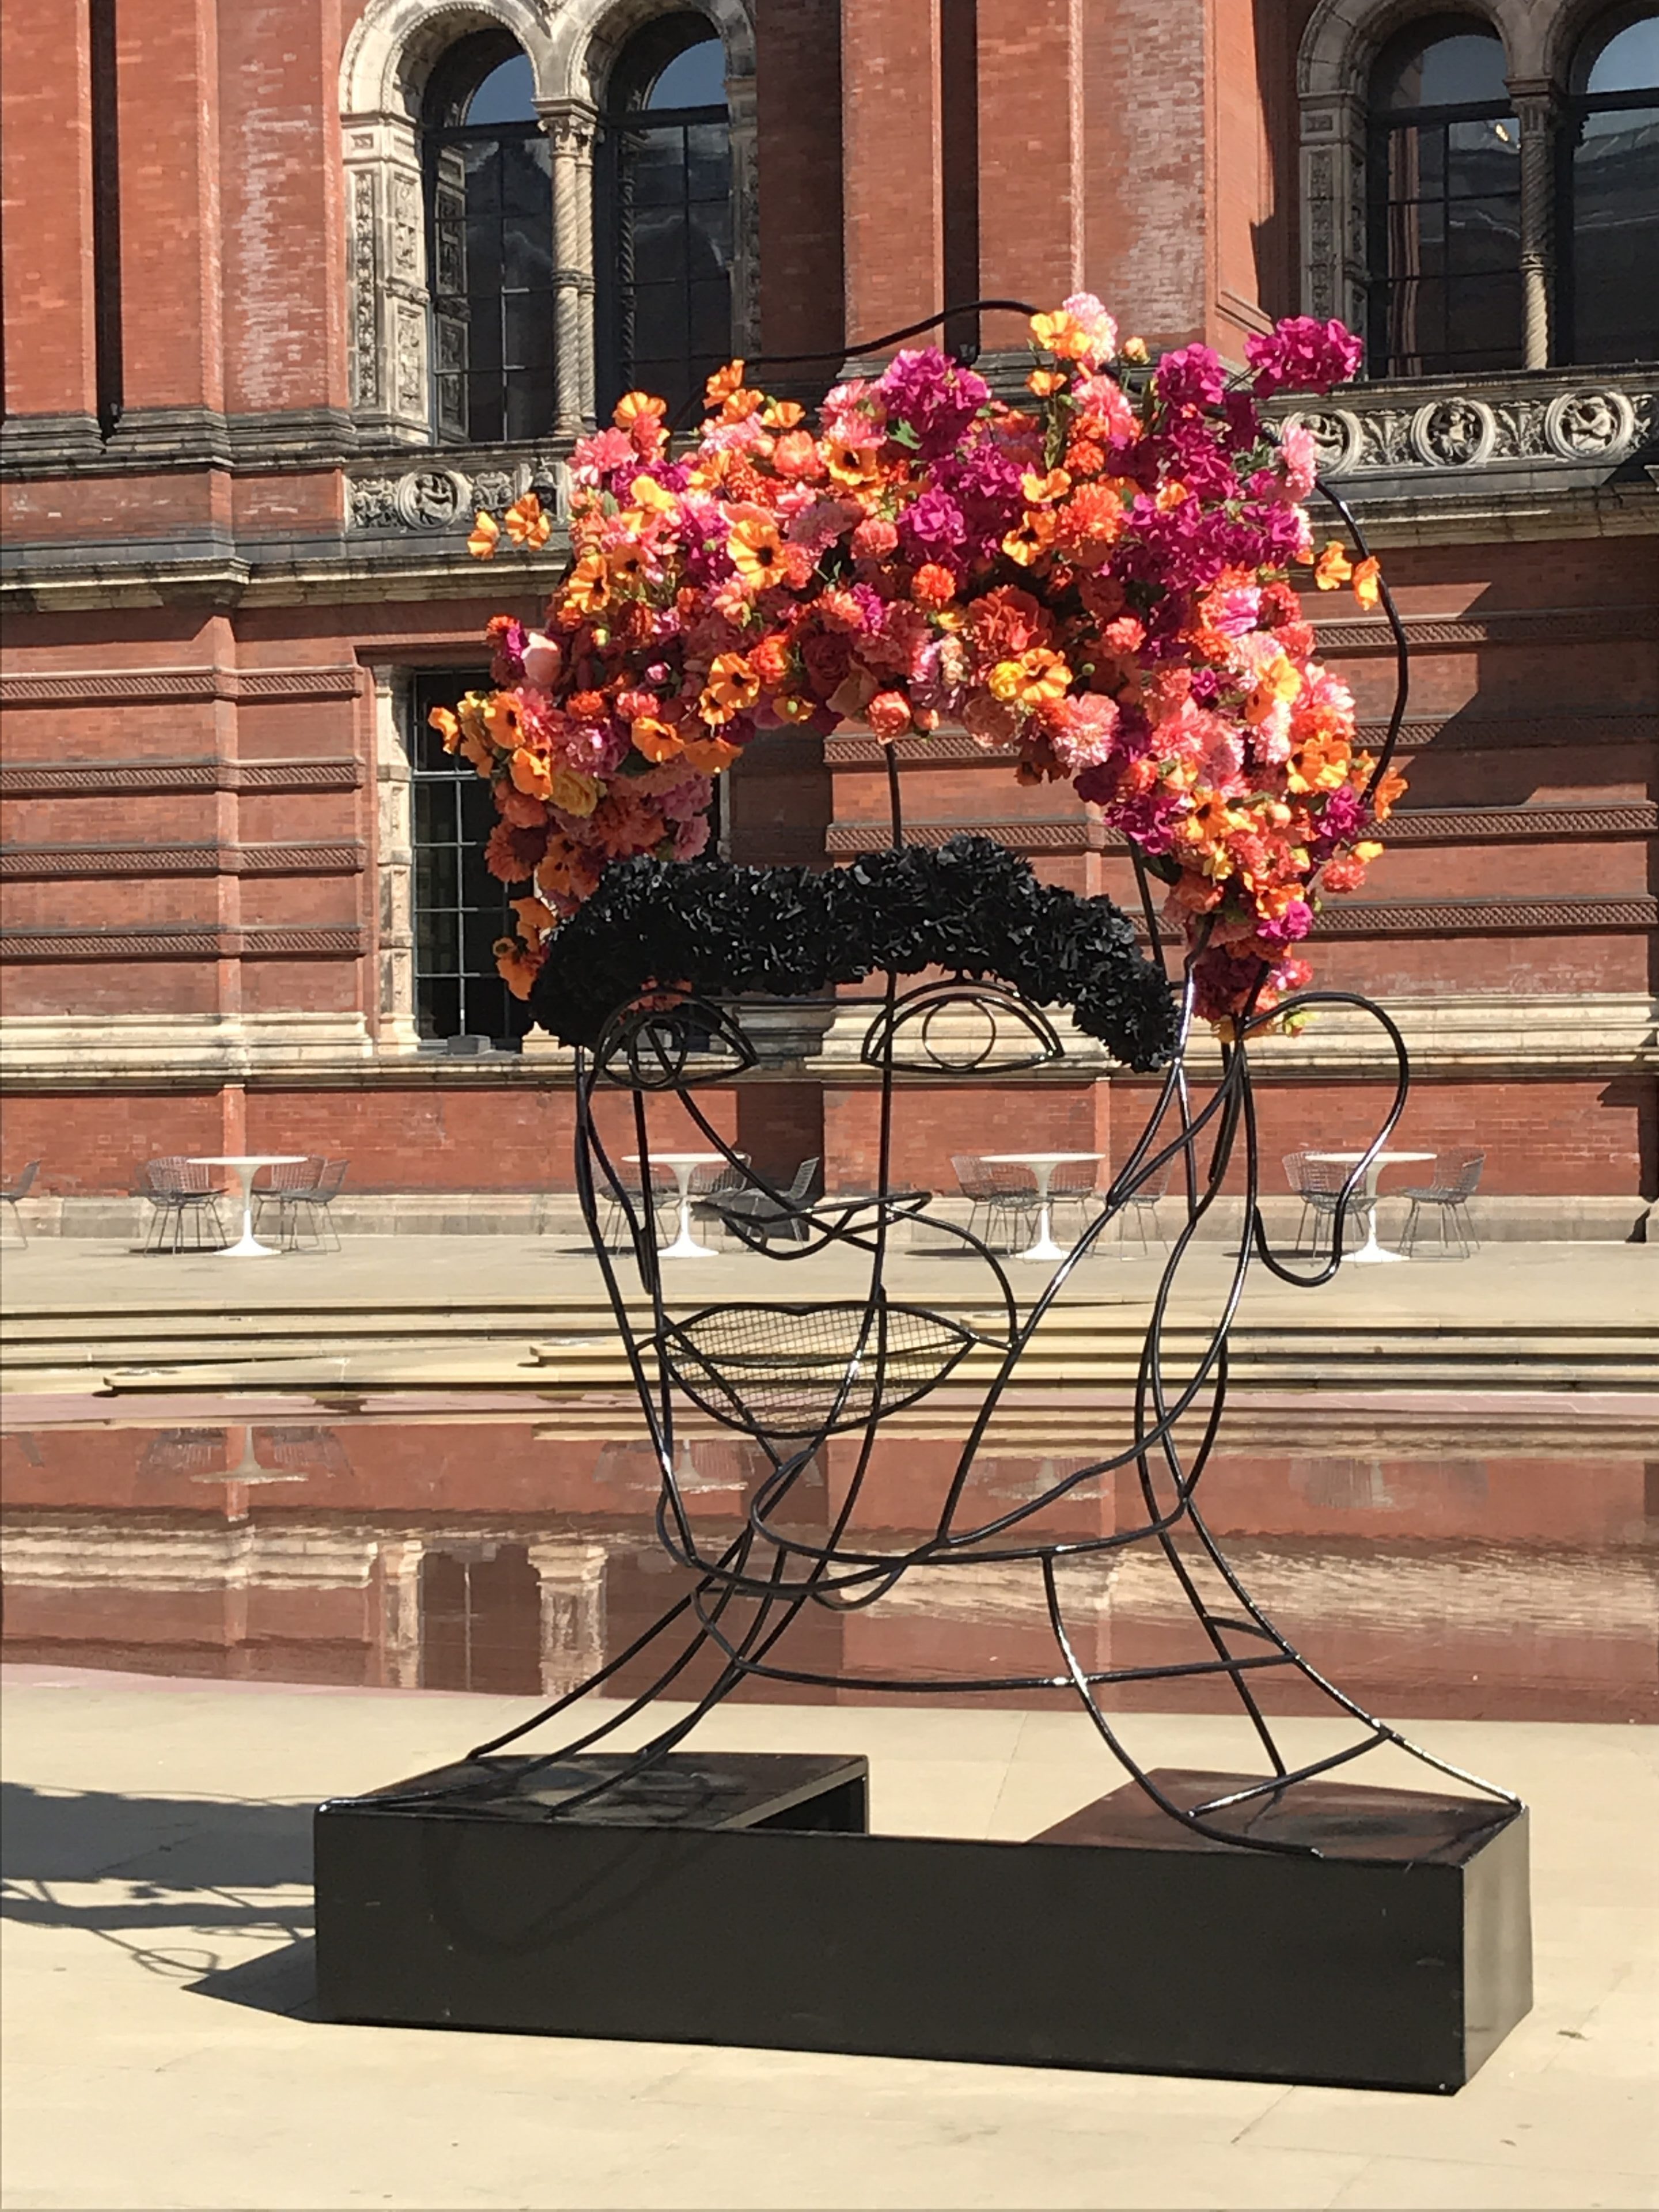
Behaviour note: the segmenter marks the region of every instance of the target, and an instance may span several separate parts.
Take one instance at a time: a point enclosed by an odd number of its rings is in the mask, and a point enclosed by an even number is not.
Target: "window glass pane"
[[[724,48],[717,36],[685,49],[665,66],[655,81],[645,104],[650,108],[688,108],[726,104]]]
[[[1408,108],[1463,105],[1492,100],[1507,101],[1504,52],[1501,40],[1491,28],[1467,20],[1455,27],[1442,21],[1439,33],[1421,24],[1413,27],[1385,52],[1373,83],[1372,105],[1382,107]]]
[[[527,57],[520,52],[498,65],[482,81],[466,106],[465,121],[470,126],[535,118],[533,73]]]
[[[1612,363],[1659,356],[1659,106],[1590,116],[1573,160],[1571,227],[1573,356],[1581,362]]]
[[[1449,274],[1513,270],[1518,266],[1518,210],[1513,200],[1467,200],[1453,203],[1449,211],[1448,265]]]
[[[507,379],[505,437],[510,441],[520,441],[534,437],[551,417],[554,398],[553,379],[550,370],[513,372]]]
[[[415,954],[417,973],[430,977],[455,974],[459,970],[459,919],[453,911],[418,908],[415,919]]]
[[[685,132],[689,190],[695,199],[725,196],[730,189],[729,134],[727,126],[723,123],[690,126]]]
[[[635,280],[641,285],[675,281],[684,268],[687,228],[682,210],[677,205],[638,210],[633,228]]]
[[[1653,14],[1617,33],[1601,49],[1589,72],[1584,89],[1591,94],[1647,89],[1659,85],[1659,13]]]
[[[681,202],[684,190],[684,133],[679,128],[659,128],[655,130],[626,133],[626,146],[632,198],[635,209]]]
[[[417,973],[416,988],[417,1033],[426,1038],[441,1038],[460,1034],[460,990],[456,980],[422,975]]]
[[[690,297],[690,346],[696,355],[714,355],[717,366],[731,351],[731,315],[729,284],[723,278],[692,284]]]
[[[486,375],[469,374],[467,416],[469,438],[477,444],[501,443],[505,437],[506,396],[501,371],[495,370]]]
[[[672,358],[689,351],[684,289],[678,284],[653,284],[635,286],[634,337],[635,358]]]
[[[507,293],[504,298],[506,366],[515,370],[550,368],[553,356],[553,332],[550,301],[545,292]]]
[[[690,274],[695,277],[716,269],[725,271],[730,264],[731,210],[729,198],[717,202],[698,204],[688,210]]]
[[[537,216],[510,217],[501,228],[502,278],[507,286],[550,288],[553,264],[550,232]]]
[[[532,215],[550,214],[551,146],[549,141],[537,134],[527,137],[503,139],[500,143],[501,204],[504,212]]]

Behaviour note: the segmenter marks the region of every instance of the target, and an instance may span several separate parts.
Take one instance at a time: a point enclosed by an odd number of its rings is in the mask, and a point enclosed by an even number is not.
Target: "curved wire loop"
[[[1252,1824],[1304,1784],[1389,1745],[1510,1807],[1515,1796],[1411,1743],[1327,1679],[1254,1599],[1206,1520],[1198,1493],[1218,1441],[1229,1386],[1228,1338],[1254,1258],[1285,1282],[1315,1289],[1338,1272],[1364,1178],[1404,1110],[1410,1076],[1402,1034],[1384,1010],[1358,994],[1315,989],[1241,1018],[1202,1099],[1191,1067],[1194,954],[1170,977],[1146,866],[1133,853],[1146,934],[1179,1004],[1179,1043],[1139,1134],[1073,1246],[1035,1298],[1024,1305],[990,1243],[892,1182],[896,1073],[921,1065],[934,1078],[983,1072],[984,1054],[945,1049],[951,1014],[1019,1024],[1026,1066],[1057,1058],[1060,1042],[1040,1011],[1003,987],[957,978],[902,992],[890,972],[860,1056],[878,1079],[877,1172],[872,1189],[808,1200],[747,1166],[698,1103],[697,1087],[754,1062],[738,1009],[664,995],[619,1011],[594,1051],[578,1054],[576,1176],[580,1201],[623,1346],[659,1483],[655,1531],[690,1583],[655,1621],[576,1687],[470,1754],[481,1761],[574,1709],[650,1651],[658,1658],[645,1687],[513,1775],[520,1789],[647,1712],[698,1658],[715,1662],[709,1685],[638,1750],[562,1774],[562,1817],[655,1769],[745,1680],[905,1696],[1070,1690],[1122,1770],[1170,1818],[1196,1834],[1240,1849],[1310,1856],[1312,1847],[1261,1832]],[[1135,1201],[1175,1177],[1182,1220],[1154,1291],[1138,1360],[1127,1439],[992,1512],[994,1492],[971,1487],[993,1422],[1078,1268]],[[1323,1008],[1371,1020],[1387,1040],[1396,1078],[1380,1124],[1332,1203],[1330,1252],[1307,1270],[1274,1249],[1263,1214],[1251,1047],[1269,1022]],[[874,1674],[786,1661],[783,1640],[809,1608],[845,1613],[872,1605],[917,1574],[988,1565],[1027,1568],[1056,1654],[1051,1671],[963,1676]],[[667,1091],[788,1239],[758,1234],[735,1207],[727,1224],[744,1243],[787,1269],[833,1250],[860,1266],[864,1295],[672,1308],[658,1245],[646,1100]],[[1132,1753],[1104,1700],[1117,1687],[1208,1679],[1226,1684],[1268,1770],[1258,1782],[1194,1806],[1175,1803]],[[952,1377],[975,1401],[933,1525],[918,1542],[884,1549],[855,1531],[884,1421]],[[1134,1547],[1160,1559],[1197,1632],[1198,1657],[1132,1668],[1087,1664],[1073,1627],[1079,1578]],[[970,1321],[893,1297],[887,1280],[896,1230],[917,1219],[979,1261],[992,1288]],[[690,1410],[746,1438],[758,1468],[738,1530],[712,1542],[696,1524],[683,1429]],[[1352,1730],[1352,1741],[1326,1756],[1292,1764],[1256,1691],[1274,1672],[1295,1677]],[[1200,1237],[1228,1253],[1218,1312],[1197,1344],[1171,1317],[1183,1271]],[[1070,1494],[1121,1473],[1139,1510],[1109,1533],[1055,1534],[1051,1517]],[[841,1498],[820,1534],[790,1512],[832,1437],[852,1452]],[[619,1173],[593,1117],[596,1091],[629,1091],[637,1188]],[[1409,676],[1407,636],[1385,586],[1381,600],[1396,646],[1397,697],[1370,787],[1388,770],[1404,721]],[[620,1207],[647,1301],[642,1320],[599,1228],[601,1204]],[[1236,1232],[1211,1234],[1224,1195],[1242,1193]],[[892,844],[904,843],[896,765],[889,751]],[[862,348],[872,351],[969,310],[954,308]],[[1321,486],[1363,555],[1364,536],[1341,498]],[[480,1778],[479,1794],[500,1794],[499,1769]]]

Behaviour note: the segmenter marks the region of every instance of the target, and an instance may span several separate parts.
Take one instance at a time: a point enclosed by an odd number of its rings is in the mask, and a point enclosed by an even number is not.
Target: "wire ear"
[[[606,1025],[594,1050],[596,1079],[619,1088],[644,1092],[685,1090],[727,1081],[757,1065],[757,1053],[731,1011],[685,994],[654,991],[620,1009]]]
[[[1051,1064],[1065,1056],[1058,1035],[1039,1010],[1000,984],[958,977],[923,984],[878,1013],[864,1039],[860,1057],[867,1066],[880,1067],[890,1054],[895,1069],[950,1075],[1015,1072]]]

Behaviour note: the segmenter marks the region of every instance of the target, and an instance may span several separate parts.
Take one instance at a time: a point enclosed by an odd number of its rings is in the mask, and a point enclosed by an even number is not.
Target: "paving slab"
[[[5,2205],[126,2211],[126,2208],[544,2207],[1649,2207],[1659,2203],[1659,2105],[1652,2076],[1659,2008],[1659,1730],[1528,1723],[1404,1723],[1437,1753],[1517,1788],[1533,1807],[1538,1994],[1534,2013],[1454,2099],[752,2051],[363,2028],[317,2021],[310,2001],[308,1808],[320,1795],[356,1790],[431,1765],[532,1710],[520,1698],[178,1681],[16,1667],[5,1672]],[[1097,1794],[1115,1778],[1080,1716],[874,1705],[788,1706],[732,1702],[706,1724],[711,1747],[870,1753],[878,1823],[904,1832],[1017,1836]],[[1214,1717],[1134,1715],[1138,1744],[1176,1764],[1208,1765],[1241,1751],[1235,1724]],[[1331,1723],[1283,1723],[1297,1756],[1323,1747]]]

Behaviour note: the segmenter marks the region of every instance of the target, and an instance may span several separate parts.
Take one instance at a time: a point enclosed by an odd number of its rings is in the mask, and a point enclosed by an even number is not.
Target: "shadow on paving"
[[[44,1790],[11,1783],[0,1784],[0,1917],[25,1925],[79,1931],[114,1945],[143,1971],[190,1984],[193,1992],[276,2013],[303,2013],[314,1990],[310,1898],[260,1896],[261,1892],[308,1889],[312,1875],[311,1807],[228,1798],[149,1798],[109,1792]],[[252,1960],[223,1966],[214,1937],[288,1937],[283,1948]],[[206,1943],[173,1948],[151,1942],[173,1931],[205,1937]],[[106,1903],[85,1889],[106,1881],[121,1885]],[[65,1884],[77,1886],[71,1898],[58,1893]]]

